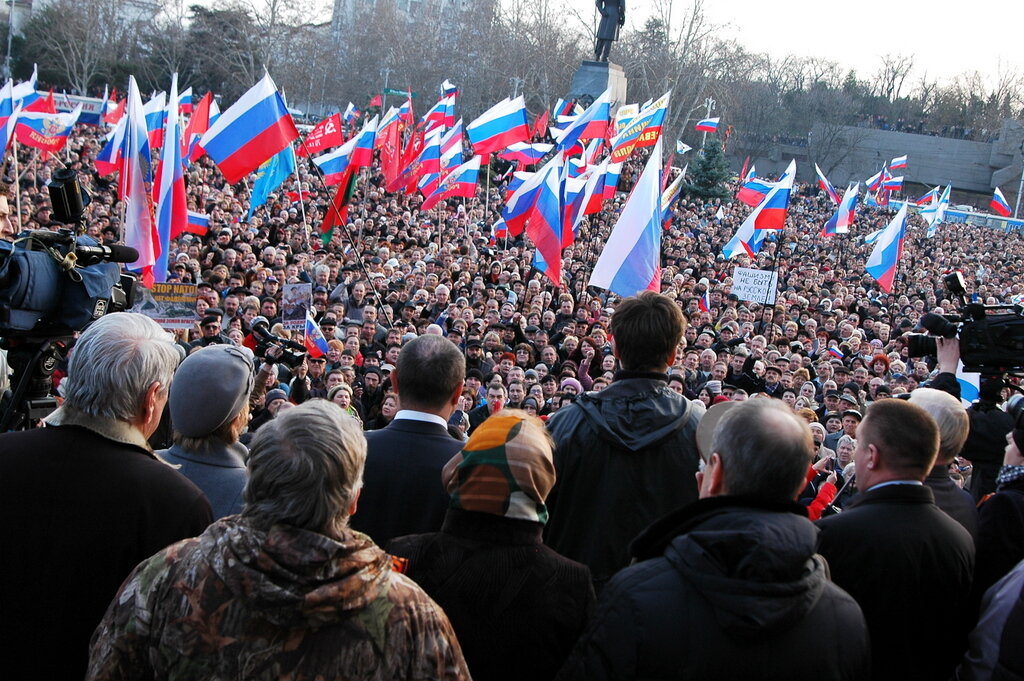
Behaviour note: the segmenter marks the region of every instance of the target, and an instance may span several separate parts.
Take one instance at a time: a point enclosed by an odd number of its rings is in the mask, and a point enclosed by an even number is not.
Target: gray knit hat
[[[172,422],[175,431],[185,437],[203,437],[212,433],[238,415],[247,401],[253,387],[254,379],[252,353],[247,348],[221,344],[208,346],[192,353],[179,366],[171,386],[169,402]]]

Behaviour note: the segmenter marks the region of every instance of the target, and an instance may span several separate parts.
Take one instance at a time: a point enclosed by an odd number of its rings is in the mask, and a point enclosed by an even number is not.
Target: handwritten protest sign
[[[764,304],[775,304],[778,285],[778,272],[738,267],[733,272],[733,282],[730,293],[736,294],[739,300]]]

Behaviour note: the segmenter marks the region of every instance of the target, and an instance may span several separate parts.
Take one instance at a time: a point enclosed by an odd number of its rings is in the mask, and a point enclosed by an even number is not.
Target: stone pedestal
[[[575,74],[568,94],[567,99],[576,99],[581,106],[585,108],[603,93],[606,89],[610,89],[612,115],[618,107],[626,103],[627,79],[621,66],[613,63],[584,60]]]

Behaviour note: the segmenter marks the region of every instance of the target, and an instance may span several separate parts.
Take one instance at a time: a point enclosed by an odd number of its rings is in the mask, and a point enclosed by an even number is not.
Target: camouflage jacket
[[[387,556],[367,536],[348,529],[341,542],[316,533],[280,525],[265,531],[256,528],[243,516],[230,516],[211,525],[200,537],[176,543],[140,564],[123,584],[93,636],[87,679],[280,679],[299,680],[412,679],[470,679],[459,644],[444,612],[414,582],[391,570]]]

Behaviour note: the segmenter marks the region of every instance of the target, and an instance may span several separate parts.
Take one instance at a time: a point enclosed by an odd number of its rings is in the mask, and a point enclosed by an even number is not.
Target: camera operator
[[[16,233],[16,229],[11,219],[11,210],[6,193],[0,193],[0,239],[12,241]]]
[[[152,320],[140,314],[118,313],[101,317],[84,331],[71,356],[68,373],[60,387],[66,401],[47,420],[50,427],[0,435],[0,511],[5,523],[5,557],[0,563],[0,631],[6,650],[4,669],[31,670],[31,675],[49,679],[83,678],[90,637],[122,581],[138,562],[171,543],[199,534],[211,522],[211,507],[201,490],[177,471],[156,459],[146,440],[158,427],[179,357],[171,337]]]

